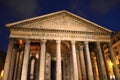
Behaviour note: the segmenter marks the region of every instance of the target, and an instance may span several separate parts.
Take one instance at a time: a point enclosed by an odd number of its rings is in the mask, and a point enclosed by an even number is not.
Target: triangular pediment
[[[15,27],[20,28],[24,28],[28,29],[26,28],[39,29],[44,29],[55,30],[59,30],[74,31],[89,32],[94,32],[107,33],[111,33],[112,31],[107,29],[92,22],[78,16],[71,13],[67,11],[61,11],[57,12],[41,16],[25,20],[20,21],[13,23],[5,25],[8,27],[12,27],[15,28],[13,27],[17,28]]]

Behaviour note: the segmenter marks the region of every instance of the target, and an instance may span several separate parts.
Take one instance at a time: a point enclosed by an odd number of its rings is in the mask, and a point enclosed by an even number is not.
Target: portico
[[[114,69],[115,75],[117,80],[119,80],[120,78],[115,61],[115,57],[114,56],[113,51],[110,45],[110,36],[112,31],[105,28],[87,20],[82,18],[67,11],[61,11],[57,12],[38,17],[33,18],[13,23],[5,25],[10,29],[10,37],[7,56],[5,65],[4,69],[5,73],[3,79],[4,80],[96,80],[94,79],[101,80],[109,80],[109,76],[107,74],[105,64],[105,60],[103,56],[104,54],[102,51],[103,47],[102,49],[103,44],[108,44],[109,46],[108,45],[110,52],[111,59],[114,64]],[[97,66],[94,65],[93,58],[96,57]],[[97,72],[98,77],[94,76]],[[54,69],[52,65],[54,65]],[[96,69],[98,70],[93,70]]]

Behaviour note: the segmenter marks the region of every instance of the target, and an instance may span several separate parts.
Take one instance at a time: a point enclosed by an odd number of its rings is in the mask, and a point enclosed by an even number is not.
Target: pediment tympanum
[[[73,31],[87,32],[91,32],[106,33],[111,33],[111,30],[109,30],[103,27],[96,24],[85,19],[71,13],[67,11],[61,11],[57,12],[41,16],[25,20],[16,22],[15,23],[7,24],[6,26],[10,28],[17,28],[30,29],[28,28],[32,29],[36,29],[40,30],[38,29],[53,30],[58,30]]]

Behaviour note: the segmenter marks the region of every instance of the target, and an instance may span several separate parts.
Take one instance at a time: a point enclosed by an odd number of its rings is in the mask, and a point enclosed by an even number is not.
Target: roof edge
[[[25,22],[30,21],[36,19],[34,20],[41,18],[49,16],[56,14],[58,14],[64,12],[69,12],[65,10],[61,10],[61,11],[54,12],[42,15],[41,16],[37,16],[35,17],[22,20],[11,23],[6,24],[6,27],[8,27],[19,24],[23,22]]]
[[[72,15],[85,21],[98,27],[108,31],[108,32],[112,33],[113,31],[109,29],[105,28],[104,27],[97,24],[87,19],[81,17],[70,12],[66,11],[68,13]]]
[[[107,31],[111,33],[114,32],[112,30],[105,28],[104,27],[97,24],[89,20],[83,18],[77,15],[70,12],[66,10],[61,10],[59,11],[50,13],[39,16],[38,16],[31,18],[23,20],[22,20],[15,22],[4,25],[9,28],[10,27],[14,25],[15,25],[25,22],[34,20],[45,17],[57,14],[62,13],[64,12],[69,14],[75,17],[87,22],[94,25]]]

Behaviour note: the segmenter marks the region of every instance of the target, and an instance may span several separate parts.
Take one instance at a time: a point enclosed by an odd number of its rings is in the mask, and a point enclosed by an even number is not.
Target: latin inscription
[[[54,39],[69,40],[86,40],[91,41],[98,40],[96,41],[101,40],[107,40],[107,41],[111,38],[108,36],[103,35],[99,35],[91,34],[93,35],[89,34],[83,34],[73,33],[69,33],[65,32],[67,33],[64,33],[60,32],[62,33],[58,32],[59,33],[55,32],[57,33],[43,32],[31,32],[27,31],[29,32],[21,31],[19,31],[15,32],[17,31],[12,31],[11,34],[10,38],[11,37],[20,38],[24,38],[39,39]]]

